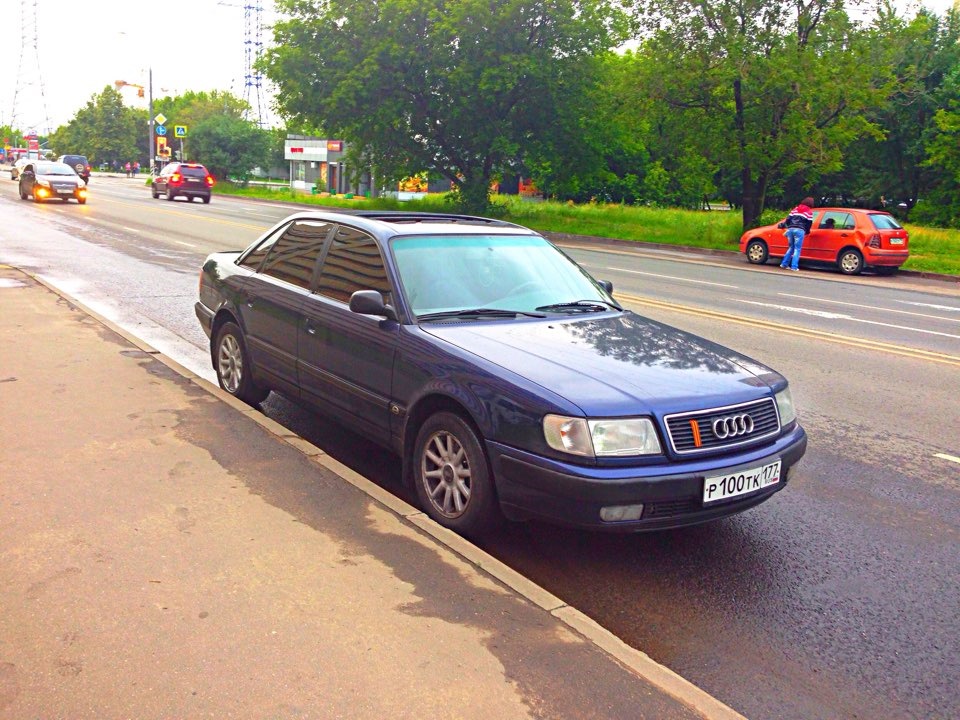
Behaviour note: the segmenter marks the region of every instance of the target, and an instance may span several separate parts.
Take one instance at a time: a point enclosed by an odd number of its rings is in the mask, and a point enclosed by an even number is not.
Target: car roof
[[[535,236],[540,234],[523,226],[497,219],[463,214],[380,210],[346,210],[338,210],[297,212],[285,219],[284,223],[294,220],[309,220],[340,223],[347,223],[383,237],[406,235],[441,234],[521,234]]]
[[[840,212],[858,214],[870,214],[893,215],[888,211],[880,209],[862,208],[834,207],[814,207],[813,212]]]

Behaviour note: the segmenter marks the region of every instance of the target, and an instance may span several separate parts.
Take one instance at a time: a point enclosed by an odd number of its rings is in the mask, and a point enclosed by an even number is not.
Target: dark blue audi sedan
[[[244,251],[212,253],[202,267],[196,314],[211,342],[211,358],[222,389],[255,406],[272,390],[315,407],[399,454],[424,511],[440,524],[467,535],[481,532],[502,519],[538,519],[588,528],[631,531],[673,528],[721,518],[762,503],[782,488],[807,445],[784,377],[760,363],[714,343],[625,310],[615,301],[610,283],[597,281],[545,237],[516,224],[471,216],[394,212],[301,212],[278,223]]]

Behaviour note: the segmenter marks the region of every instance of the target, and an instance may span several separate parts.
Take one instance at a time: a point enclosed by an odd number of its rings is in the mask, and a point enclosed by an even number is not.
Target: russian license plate
[[[703,503],[707,504],[756,491],[780,482],[781,460],[763,466],[725,475],[704,478]]]
[[[902,238],[891,238],[889,242],[890,242],[891,245],[903,245],[904,243],[904,239]]]

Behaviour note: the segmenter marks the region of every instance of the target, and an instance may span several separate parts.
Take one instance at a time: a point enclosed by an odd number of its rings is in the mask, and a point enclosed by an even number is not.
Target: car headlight
[[[635,456],[661,453],[661,447],[653,422],[648,418],[621,418],[592,420],[554,415],[546,415],[543,421],[544,437],[549,446],[562,452],[587,457]]]
[[[795,421],[797,417],[795,408],[789,388],[786,388],[775,395],[777,407],[780,417],[781,426],[786,426]]]

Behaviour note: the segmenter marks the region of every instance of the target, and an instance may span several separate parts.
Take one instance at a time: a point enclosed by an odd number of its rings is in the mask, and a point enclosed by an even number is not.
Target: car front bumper
[[[674,528],[706,522],[740,512],[763,502],[786,485],[790,469],[804,454],[807,442],[805,431],[798,425],[782,436],[774,444],[732,455],[660,465],[621,467],[585,467],[530,454],[493,442],[487,444],[501,507],[509,519],[539,518],[554,523],[594,529],[625,532]],[[760,490],[706,506],[702,502],[705,477],[731,474],[777,461],[782,462],[780,481]],[[644,504],[640,520],[609,522],[601,520],[600,511],[603,507]]]

